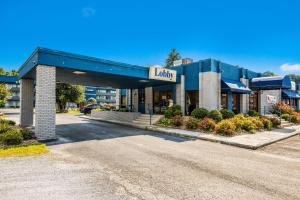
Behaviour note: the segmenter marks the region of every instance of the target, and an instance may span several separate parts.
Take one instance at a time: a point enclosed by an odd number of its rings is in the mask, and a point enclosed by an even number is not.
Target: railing
[[[151,104],[148,104],[148,107],[147,107],[149,115],[150,115],[150,125],[152,125],[152,120],[153,110]]]

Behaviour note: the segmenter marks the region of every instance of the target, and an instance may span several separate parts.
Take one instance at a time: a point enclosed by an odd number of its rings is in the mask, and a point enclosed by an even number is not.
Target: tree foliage
[[[0,69],[0,75],[13,76],[18,76],[19,72],[18,74],[18,70],[13,69],[9,71],[5,71],[1,66]]]
[[[7,100],[7,96],[10,94],[8,88],[7,89],[6,84],[0,84],[0,107],[3,107]]]
[[[296,82],[296,83],[300,82],[300,76],[295,74],[291,74],[287,75],[289,76],[291,80]]]
[[[174,47],[173,50],[172,48],[169,54],[168,53],[168,58],[166,60],[166,67],[168,67],[173,66],[173,62],[177,60],[181,59],[181,57],[179,53]]]
[[[97,100],[94,98],[92,97],[88,99],[87,102],[88,103],[90,104],[97,103]]]
[[[265,77],[276,76],[276,74],[275,73],[270,71],[267,71],[261,74],[263,75],[261,76]]]
[[[67,84],[65,83],[57,83],[56,88],[56,102],[58,106],[58,108],[60,112],[64,112],[66,109],[66,103],[69,102],[78,103],[83,102],[83,90],[84,92],[83,86]]]

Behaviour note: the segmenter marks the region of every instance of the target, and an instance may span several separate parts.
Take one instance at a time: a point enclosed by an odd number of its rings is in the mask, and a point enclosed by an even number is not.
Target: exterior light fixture
[[[77,75],[82,75],[87,73],[83,71],[82,71],[73,71],[73,73]]]

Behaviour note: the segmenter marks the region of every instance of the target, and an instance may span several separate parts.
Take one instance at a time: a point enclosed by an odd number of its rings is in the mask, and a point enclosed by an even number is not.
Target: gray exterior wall
[[[145,112],[148,113],[149,113],[149,109],[152,110],[153,108],[153,88],[151,87],[146,87],[145,90]]]
[[[267,101],[267,95],[275,96],[277,101],[276,102],[276,103],[281,101],[281,90],[261,90],[259,93],[258,98],[259,106],[259,110],[260,114],[268,114],[268,113],[271,109],[272,104],[269,104]]]
[[[21,103],[20,114],[20,125],[23,127],[28,127],[33,125],[33,110],[34,92],[34,87],[33,80],[31,79],[22,79],[20,80],[21,86],[20,90],[21,94],[21,98],[20,105]]]

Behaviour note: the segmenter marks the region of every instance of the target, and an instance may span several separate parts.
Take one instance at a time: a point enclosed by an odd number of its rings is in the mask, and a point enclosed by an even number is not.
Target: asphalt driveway
[[[300,199],[300,160],[298,156],[281,154],[268,150],[252,151],[210,142],[185,139],[108,123],[92,121],[67,114],[57,115],[57,130],[58,140],[48,144],[51,154],[35,157],[8,158],[0,159],[1,176],[0,183],[1,198],[6,199]]]

